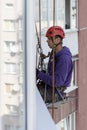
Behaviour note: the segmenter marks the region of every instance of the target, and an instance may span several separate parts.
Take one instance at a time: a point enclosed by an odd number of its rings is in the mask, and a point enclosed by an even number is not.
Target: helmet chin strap
[[[63,44],[61,42],[56,44],[55,45],[56,48],[58,45]]]
[[[62,42],[55,44],[53,45],[55,45],[54,48],[54,53],[56,51],[56,47],[60,45],[61,43]]]

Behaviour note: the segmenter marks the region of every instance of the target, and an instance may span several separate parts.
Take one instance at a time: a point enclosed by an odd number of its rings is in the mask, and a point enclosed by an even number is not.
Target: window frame
[[[73,58],[73,86],[77,86],[78,88],[78,62],[79,58],[78,60],[78,55],[75,55]]]

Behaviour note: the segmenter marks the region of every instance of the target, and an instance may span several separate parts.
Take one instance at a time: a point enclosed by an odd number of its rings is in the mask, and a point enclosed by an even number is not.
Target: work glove
[[[38,81],[38,75],[40,71],[38,70],[36,67],[36,78]],[[46,73],[46,71],[44,70],[41,71],[42,72]]]

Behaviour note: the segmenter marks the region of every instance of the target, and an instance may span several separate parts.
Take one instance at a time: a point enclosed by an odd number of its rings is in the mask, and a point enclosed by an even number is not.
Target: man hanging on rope
[[[68,47],[63,46],[63,39],[65,36],[64,30],[59,26],[53,26],[48,29],[46,34],[48,46],[53,50],[53,49],[55,50],[54,53],[55,53],[54,55],[55,59],[54,70],[54,80],[55,92],[55,96],[54,98],[55,102],[60,100],[64,98],[64,93],[65,95],[64,91],[66,88],[70,86],[71,79],[73,66],[72,60],[72,56],[70,51]],[[37,78],[38,78],[46,84],[47,86],[46,85],[47,93],[46,102],[52,102],[52,62],[53,58],[52,55],[52,51],[51,51],[48,64],[48,72],[46,73],[42,71],[39,71],[37,68]]]

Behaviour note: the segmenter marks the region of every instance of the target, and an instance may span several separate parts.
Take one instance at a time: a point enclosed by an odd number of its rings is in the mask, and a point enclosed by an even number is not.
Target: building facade
[[[23,51],[23,38],[22,33],[23,29],[22,24],[22,12],[23,10],[22,5],[22,1],[20,0],[19,1],[13,0],[0,0],[0,130],[10,130],[15,129],[13,130],[18,130],[21,126],[22,118],[21,120],[22,111],[21,107],[22,109],[23,91],[22,89],[23,85]]]

